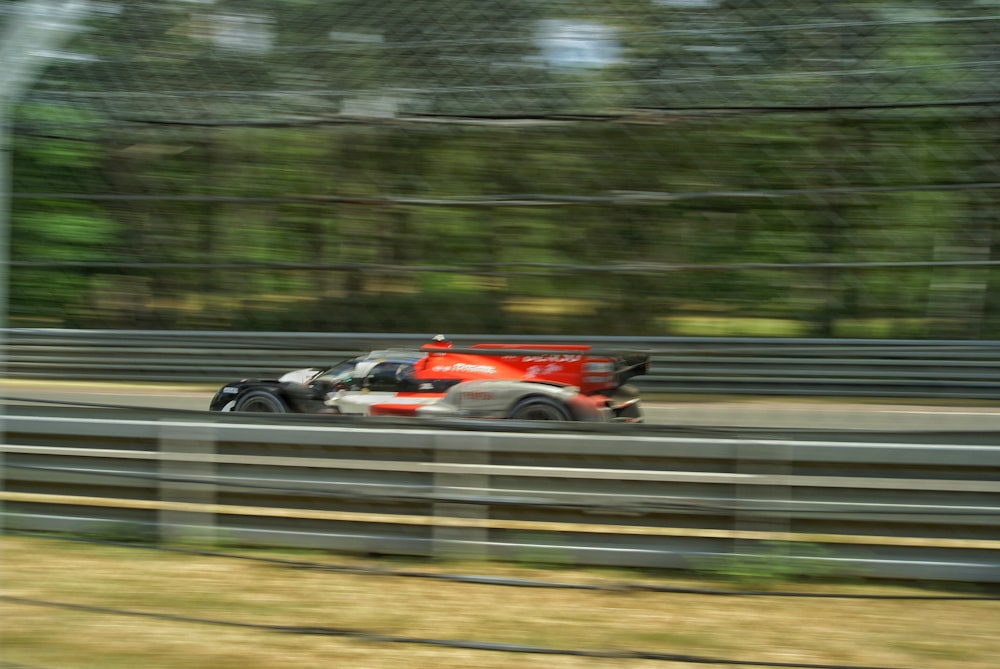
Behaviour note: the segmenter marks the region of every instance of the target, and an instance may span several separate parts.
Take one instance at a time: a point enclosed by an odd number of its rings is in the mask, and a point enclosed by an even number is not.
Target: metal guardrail
[[[640,349],[652,352],[651,374],[635,380],[642,391],[652,393],[922,397],[1000,399],[1000,341],[841,340],[744,338],[663,338],[465,335],[453,337],[458,346],[482,342],[511,343],[587,343],[603,348]],[[14,378],[141,381],[219,384],[239,378],[256,377],[271,378],[291,369],[331,363],[369,349],[390,346],[418,346],[426,342],[432,334],[215,332],[30,329],[3,330],[7,374]]]
[[[653,426],[599,426],[488,424],[345,420],[175,414],[152,419],[121,412],[66,411],[9,406],[3,450],[3,522],[7,528],[115,535],[126,533],[316,548],[350,552],[640,567],[699,569],[761,555],[792,561],[800,571],[866,577],[1000,582],[1000,451],[995,434],[679,429]]]

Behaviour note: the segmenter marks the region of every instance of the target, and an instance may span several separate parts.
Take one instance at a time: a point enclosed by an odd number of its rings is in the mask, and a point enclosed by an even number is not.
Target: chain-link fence
[[[10,324],[17,326],[406,332],[988,338],[1000,335],[1000,60],[996,40],[1000,1],[784,0],[253,0],[111,0],[87,3],[80,33],[55,54],[15,117]],[[0,3],[7,26],[21,0]]]

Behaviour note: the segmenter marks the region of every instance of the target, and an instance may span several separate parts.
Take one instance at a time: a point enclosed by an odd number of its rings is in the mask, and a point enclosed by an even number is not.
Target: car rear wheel
[[[546,397],[533,397],[522,400],[514,406],[508,418],[516,420],[538,420],[567,421],[572,420],[563,405]]]
[[[287,407],[281,398],[267,391],[261,390],[255,390],[247,393],[238,400],[234,408],[235,411],[246,412],[287,413],[288,411]]]

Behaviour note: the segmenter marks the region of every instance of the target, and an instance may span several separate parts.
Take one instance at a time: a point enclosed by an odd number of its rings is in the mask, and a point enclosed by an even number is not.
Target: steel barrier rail
[[[490,341],[498,343],[587,343],[602,348],[641,349],[652,353],[651,373],[634,381],[646,393],[936,397],[1000,400],[1000,341],[845,340],[744,338],[516,336],[465,335],[454,338],[459,345]],[[201,331],[156,331],[5,329],[6,372],[13,378],[140,381],[218,384],[245,377],[273,378],[287,370],[332,363],[372,348],[422,345],[430,334],[338,333],[268,333]]]
[[[764,430],[693,432],[648,426],[637,430],[560,428],[526,432],[504,426],[470,429],[463,421],[415,426],[397,421],[376,421],[370,426],[246,418],[164,417],[160,420],[48,415],[19,415],[9,406],[4,451],[3,522],[8,528],[116,534],[130,532],[328,549],[346,552],[453,556],[598,565],[697,569],[774,550],[806,571],[825,569],[856,576],[1000,582],[1000,447],[994,434],[958,433],[936,435]]]

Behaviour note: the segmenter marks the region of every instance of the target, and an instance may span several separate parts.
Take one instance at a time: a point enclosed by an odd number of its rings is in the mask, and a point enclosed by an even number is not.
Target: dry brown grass
[[[7,536],[1,542],[3,595],[258,624],[352,628],[393,635],[597,650],[636,649],[751,661],[938,669],[995,669],[1000,655],[1000,601],[890,601],[708,596],[702,595],[516,588],[405,578],[290,569],[255,562]],[[476,668],[562,669],[608,667],[631,669],[711,666],[692,663],[503,653],[322,636],[280,634],[269,631],[51,608],[0,600],[3,661],[54,669],[259,669],[338,666],[377,669],[404,666],[408,669]],[[436,563],[406,566],[424,571],[488,574],[573,582],[651,580],[650,576],[582,570],[549,571],[517,565]],[[816,591],[928,594],[925,590],[884,585],[812,584],[785,587]],[[373,564],[355,557],[297,554],[295,558],[339,564]],[[676,577],[661,577],[660,584],[720,586]]]

